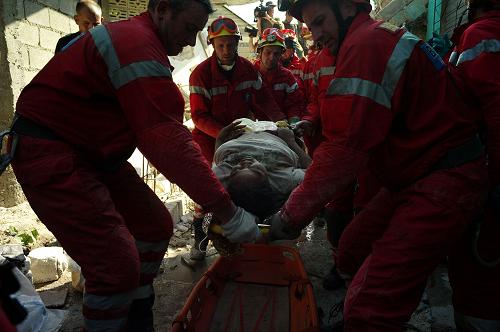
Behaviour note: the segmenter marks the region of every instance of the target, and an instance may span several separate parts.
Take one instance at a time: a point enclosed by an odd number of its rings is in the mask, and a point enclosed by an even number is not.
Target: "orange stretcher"
[[[238,255],[218,258],[195,286],[181,311],[172,324],[172,332],[186,331],[205,332],[283,331],[298,332],[319,331],[319,322],[313,290],[298,252],[291,247],[260,244],[244,244]]]

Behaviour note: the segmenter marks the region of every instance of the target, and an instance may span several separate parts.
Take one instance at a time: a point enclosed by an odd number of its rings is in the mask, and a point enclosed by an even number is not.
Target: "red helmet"
[[[281,11],[287,11],[294,17],[299,21],[303,22],[302,13],[302,8],[311,0],[278,0],[278,9]],[[363,5],[362,7],[368,12],[372,11],[371,5],[369,0],[350,0],[351,2]],[[329,2],[338,2],[338,0],[329,0]],[[500,1],[498,0],[492,0],[495,1]]]
[[[279,46],[283,48],[284,49],[285,48],[284,41],[284,37],[278,28],[266,28],[262,33],[261,38],[258,43],[258,45],[257,49],[259,49],[265,46]]]
[[[294,40],[295,40],[297,36],[296,35],[295,31],[292,29],[282,29],[281,32],[286,40],[286,38],[290,38]]]
[[[208,28],[208,42],[211,43],[212,39],[223,36],[234,36],[241,40],[241,34],[239,30],[238,26],[231,18],[220,16],[212,22]]]

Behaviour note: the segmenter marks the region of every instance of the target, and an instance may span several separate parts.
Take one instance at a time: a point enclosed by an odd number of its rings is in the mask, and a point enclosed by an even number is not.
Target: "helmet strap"
[[[341,13],[338,3],[338,1],[330,1],[330,5],[333,12],[336,17],[337,22],[339,27],[339,34],[338,38],[339,42],[338,48],[340,49],[340,47],[354,18],[354,17],[355,16],[344,19]]]

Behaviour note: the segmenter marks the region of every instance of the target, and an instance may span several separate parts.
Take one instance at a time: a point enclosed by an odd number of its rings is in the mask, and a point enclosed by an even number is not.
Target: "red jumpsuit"
[[[473,103],[480,106],[479,121],[486,134],[486,142],[488,158],[488,169],[493,190],[500,191],[500,11],[492,11],[473,21],[461,36],[460,40],[450,58],[450,69],[459,83],[464,84],[463,94],[469,97]],[[490,268],[480,265],[472,255],[470,231],[457,248],[457,252],[450,257],[450,281],[453,287],[453,304],[457,314],[481,319],[498,321],[496,327],[500,329],[500,265]],[[500,257],[500,202],[489,201],[485,209],[485,217],[483,221],[478,244],[480,256],[487,261],[493,261]]]
[[[284,67],[290,70],[297,80],[298,81],[302,84],[304,63],[294,54],[293,57],[290,62]]]
[[[316,129],[316,134],[312,137],[305,137],[305,142],[308,148],[308,152],[311,157],[317,147],[323,139],[320,117],[320,105],[326,93],[328,87],[335,71],[335,57],[326,49],[322,49],[320,53],[312,57],[308,62],[304,71],[304,77],[309,79],[308,83],[303,84],[310,87],[305,89],[308,93],[307,99],[308,101],[306,114],[302,118],[302,120],[310,121]]]
[[[152,284],[164,256],[172,231],[172,219],[167,209],[126,160],[130,153],[137,147],[155,167],[171,181],[177,184],[207,211],[225,209],[230,203],[229,197],[210,169],[187,129],[182,125],[184,100],[171,75],[171,69],[167,54],[149,14],[145,13],[129,20],[102,25],[93,29],[51,60],[22,92],[17,103],[17,112],[24,121],[18,120],[12,127],[21,134],[13,164],[14,171],[32,208],[69,254],[81,267],[86,279],[83,309],[86,330],[116,331],[125,327],[130,306],[140,299],[149,299],[154,295]]]
[[[288,120],[295,118],[299,118],[304,113],[303,110],[305,107],[303,94],[294,75],[280,64],[278,66],[275,70],[265,72],[259,69],[265,87],[269,89],[275,101]]]
[[[267,89],[262,89],[262,80],[260,74],[248,60],[238,56],[234,67],[230,73],[224,73],[219,65],[215,53],[211,57],[199,64],[190,76],[190,103],[192,119],[195,125],[193,132],[193,138],[200,145],[203,155],[211,163],[213,159],[215,140],[221,129],[228,125],[233,121],[239,118],[255,118],[261,120],[277,121],[287,118],[274,101],[272,96]]]
[[[470,145],[476,147],[475,135],[476,129],[469,115],[472,111],[457,96],[441,59],[430,47],[413,35],[389,24],[375,21],[366,12],[356,14],[338,54],[336,72],[320,111],[325,140],[315,152],[314,159],[301,184],[291,195],[282,210],[281,217],[289,225],[305,226],[336,192],[343,190],[364,167],[368,166],[387,189],[381,190],[365,209],[358,214],[343,233],[339,246],[338,269],[342,272],[354,276],[346,296],[344,313],[345,331],[404,331],[403,326],[419,303],[429,274],[459,238],[465,227],[478,212],[485,199],[486,171],[480,148],[473,149],[457,163],[451,162],[455,149],[461,151]]]

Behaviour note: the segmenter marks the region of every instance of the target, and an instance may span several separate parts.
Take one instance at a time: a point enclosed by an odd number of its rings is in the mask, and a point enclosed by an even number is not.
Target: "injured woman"
[[[227,190],[235,204],[254,214],[262,220],[274,213],[281,207],[295,187],[303,180],[305,170],[311,162],[310,158],[297,141],[292,130],[285,128],[278,128],[273,131],[245,131],[248,126],[237,121],[222,129],[216,141],[213,169],[215,174]]]
[[[214,159],[212,168],[215,174],[227,190],[235,204],[255,215],[262,221],[279,210],[295,187],[303,180],[306,169],[311,162],[310,158],[295,138],[293,131],[287,128],[278,128],[273,124],[266,127],[273,130],[259,131],[258,127],[246,122],[236,121],[221,130],[216,140]],[[201,211],[196,211],[193,222],[195,237],[195,241],[190,253],[190,258],[194,260],[204,260],[208,242],[202,225],[203,215]]]

